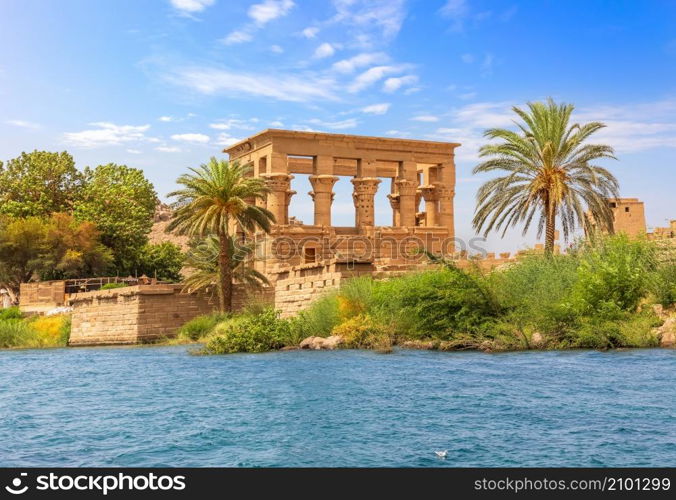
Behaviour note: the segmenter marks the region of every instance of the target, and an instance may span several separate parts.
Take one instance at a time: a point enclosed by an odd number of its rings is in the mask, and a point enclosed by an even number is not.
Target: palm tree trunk
[[[547,213],[545,233],[545,254],[549,256],[553,255],[555,239],[556,211],[556,207],[552,205],[548,204],[547,207]]]
[[[232,276],[231,257],[229,254],[229,243],[227,235],[224,231],[220,231],[218,236],[219,236],[220,249],[219,256],[219,275],[220,279],[219,288],[219,308],[221,312],[232,312]]]

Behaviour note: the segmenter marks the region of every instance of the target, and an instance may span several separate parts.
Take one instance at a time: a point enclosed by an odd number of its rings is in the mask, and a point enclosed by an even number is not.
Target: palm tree
[[[487,234],[492,230],[503,228],[503,237],[509,227],[524,222],[524,235],[529,228],[534,217],[538,215],[538,239],[545,231],[545,251],[549,256],[553,253],[557,217],[560,221],[565,241],[575,229],[576,223],[590,231],[592,221],[601,230],[613,233],[613,215],[607,199],[618,197],[619,183],[608,170],[591,163],[604,158],[616,159],[611,146],[585,143],[589,136],[606,126],[598,121],[581,125],[568,123],[575,106],[568,104],[557,105],[551,98],[545,102],[528,103],[528,111],[513,106],[513,110],[524,122],[516,122],[519,132],[498,128],[486,130],[483,136],[501,141],[481,147],[479,157],[490,158],[474,168],[474,174],[501,170],[505,175],[491,180],[482,185],[477,194],[477,207],[473,221],[474,228]]]
[[[207,164],[203,164],[198,168],[190,168],[191,173],[181,175],[176,182],[184,187],[168,195],[176,198],[174,216],[167,229],[191,237],[206,237],[213,234],[219,241],[218,270],[219,283],[217,287],[220,311],[232,311],[232,291],[233,273],[231,237],[238,227],[249,232],[258,229],[269,232],[274,218],[273,214],[265,208],[255,206],[253,202],[257,199],[262,199],[269,190],[266,186],[263,179],[249,176],[250,168],[212,157]]]
[[[193,270],[189,276],[184,280],[184,287],[188,292],[201,291],[212,293],[217,290],[220,282],[219,267],[220,241],[216,236],[210,235],[193,245],[186,255],[185,266]],[[270,283],[264,275],[247,265],[247,259],[255,248],[250,244],[237,244],[233,237],[228,238],[231,271],[234,281],[245,284],[249,289],[258,290]]]

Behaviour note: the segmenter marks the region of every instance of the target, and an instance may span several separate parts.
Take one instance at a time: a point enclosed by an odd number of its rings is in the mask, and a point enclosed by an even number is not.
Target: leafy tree
[[[81,186],[82,174],[76,170],[72,156],[66,152],[61,153],[40,151],[36,151],[29,153],[23,152],[19,157],[10,160],[4,166],[0,162],[0,213],[17,217],[40,216],[46,216],[55,212],[70,211]]]
[[[46,229],[45,246],[38,269],[38,273],[43,280],[76,278],[98,276],[104,274],[112,261],[112,252],[100,242],[100,234],[95,225],[88,221],[78,222],[70,215],[56,212],[46,223]]]
[[[135,274],[155,277],[162,281],[178,282],[182,278],[180,272],[183,266],[185,256],[178,245],[170,242],[164,242],[157,244],[147,244],[142,247],[138,253],[134,267]]]
[[[115,265],[119,273],[128,273],[133,265],[134,257],[147,241],[147,236],[153,224],[153,214],[157,200],[157,196],[153,186],[145,177],[141,170],[111,163],[91,169],[87,167],[84,172],[84,183],[81,194],[74,207],[74,215],[78,220],[94,222],[101,234],[101,241],[113,251]]]
[[[538,216],[538,238],[545,230],[545,250],[549,256],[553,252],[557,218],[559,219],[566,239],[578,223],[587,229],[592,229],[584,209],[589,211],[594,222],[600,229],[613,232],[613,214],[606,199],[618,196],[619,183],[608,170],[593,164],[596,160],[615,157],[611,146],[585,143],[590,136],[606,125],[598,122],[569,125],[574,106],[569,104],[557,105],[550,99],[545,103],[537,102],[528,104],[528,112],[514,106],[513,110],[524,122],[517,124],[519,132],[503,129],[489,129],[483,135],[490,139],[496,139],[500,142],[483,146],[480,150],[480,156],[489,159],[474,168],[474,173],[503,171],[505,175],[491,180],[482,185],[477,194],[477,207],[473,221],[474,228],[485,233],[503,228],[503,236],[509,227],[524,222],[524,234],[529,228],[534,217]]]
[[[211,235],[202,240],[195,241],[191,248],[187,253],[185,264],[192,272],[184,281],[185,288],[189,291],[201,291],[212,293],[217,290],[220,282],[219,272],[219,265],[220,243],[218,237]],[[232,276],[236,282],[242,283],[254,290],[259,289],[264,285],[269,283],[265,276],[248,265],[248,259],[255,248],[251,245],[237,244],[231,236],[228,240],[229,248],[227,253],[231,256],[230,263]]]
[[[0,221],[0,280],[16,292],[20,284],[29,281],[36,276],[42,279],[57,279],[95,276],[104,273],[111,260],[110,251],[100,243],[98,233],[91,222],[76,222],[71,216],[64,214],[55,214],[48,219],[36,217],[19,218],[3,217]]]
[[[259,228],[268,233],[274,218],[273,214],[266,209],[253,205],[254,200],[263,198],[268,191],[263,179],[248,176],[250,168],[211,157],[209,163],[190,169],[191,173],[180,176],[177,182],[184,187],[169,194],[176,198],[174,216],[167,230],[194,237],[204,237],[212,235],[218,238],[219,247],[218,262],[218,291],[220,311],[232,311],[233,259],[231,237],[237,226],[246,231],[252,231]]]

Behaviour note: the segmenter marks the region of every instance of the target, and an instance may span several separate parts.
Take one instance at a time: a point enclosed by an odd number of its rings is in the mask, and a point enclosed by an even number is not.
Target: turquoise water
[[[0,352],[0,466],[534,466],[676,466],[676,350],[533,352],[498,354],[397,351],[389,356],[365,351],[308,352],[296,351],[249,355],[192,356],[182,347],[56,349]],[[433,451],[448,449],[447,460],[438,459]]]

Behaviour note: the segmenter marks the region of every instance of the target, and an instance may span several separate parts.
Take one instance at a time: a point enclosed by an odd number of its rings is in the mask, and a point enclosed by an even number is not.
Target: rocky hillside
[[[180,236],[173,234],[167,233],[166,229],[169,224],[172,214],[171,206],[160,202],[156,207],[154,218],[154,223],[148,236],[150,243],[154,243],[171,242],[177,244],[185,252],[188,248],[188,238],[185,236]]]

